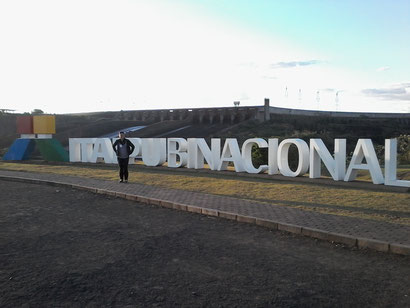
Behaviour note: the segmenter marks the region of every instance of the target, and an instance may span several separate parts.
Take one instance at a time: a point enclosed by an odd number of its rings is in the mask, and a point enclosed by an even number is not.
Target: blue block
[[[35,147],[35,141],[32,139],[16,139],[12,145],[10,147],[7,153],[3,156],[3,160],[25,160],[29,159]]]

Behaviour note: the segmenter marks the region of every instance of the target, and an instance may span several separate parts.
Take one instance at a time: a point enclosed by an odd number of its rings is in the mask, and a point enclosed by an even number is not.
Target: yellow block
[[[42,115],[40,116],[33,116],[33,130],[34,134],[55,134],[55,116],[53,115]]]

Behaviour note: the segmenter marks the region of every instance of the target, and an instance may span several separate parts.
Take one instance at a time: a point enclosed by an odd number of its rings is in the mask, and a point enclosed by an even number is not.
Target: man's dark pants
[[[128,166],[129,158],[116,158],[118,159],[118,163],[120,168],[119,175],[121,180],[128,180]]]

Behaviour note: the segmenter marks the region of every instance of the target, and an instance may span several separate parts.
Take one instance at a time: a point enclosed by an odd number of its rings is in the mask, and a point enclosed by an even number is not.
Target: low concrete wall
[[[299,115],[308,116],[319,116],[336,117],[365,118],[391,118],[410,119],[410,113],[375,113],[353,112],[348,112],[326,111],[307,110],[299,109],[294,109],[275,107],[270,107],[270,113],[273,114]]]

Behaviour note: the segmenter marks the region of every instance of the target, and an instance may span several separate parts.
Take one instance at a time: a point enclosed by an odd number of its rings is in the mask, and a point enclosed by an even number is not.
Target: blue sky
[[[54,113],[112,110],[229,106],[239,99],[242,105],[261,105],[265,97],[271,98],[271,105],[292,108],[379,112],[410,112],[410,1],[301,1],[153,0],[82,0],[63,1],[47,0],[0,1],[0,107],[28,111],[38,108]]]
[[[410,1],[360,1],[255,1],[252,7],[248,5],[249,1],[235,1],[235,8],[231,9],[227,2],[213,1],[214,6],[208,6],[222,17],[245,27],[249,26],[256,32],[264,33],[267,37],[272,36],[277,37],[298,47],[320,53],[332,59],[335,65],[346,65],[354,68],[369,69],[385,64],[392,64],[401,73],[409,73],[399,68],[410,63],[408,55],[410,51],[410,46],[407,35],[410,34]],[[225,3],[222,7],[216,3]]]

